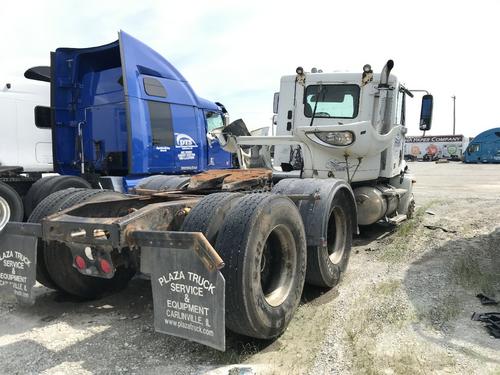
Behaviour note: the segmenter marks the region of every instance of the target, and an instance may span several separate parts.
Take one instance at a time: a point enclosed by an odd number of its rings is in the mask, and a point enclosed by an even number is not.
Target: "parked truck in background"
[[[388,61],[381,74],[374,74],[368,64],[361,73],[308,73],[299,67],[297,74],[283,77],[277,104],[278,136],[251,136],[241,120],[223,126],[222,110],[196,98],[181,76],[166,60],[122,31],[118,42],[84,50],[61,50],[53,58],[53,122],[55,126],[55,168],[62,173],[118,176],[127,187],[146,173],[169,173],[180,170],[199,173],[184,178],[177,175],[154,177],[135,186],[135,195],[106,190],[68,189],[51,194],[37,206],[26,223],[8,223],[0,233],[0,248],[4,260],[19,260],[0,264],[0,279],[20,300],[32,300],[35,279],[47,287],[85,298],[95,298],[126,286],[137,272],[151,277],[156,330],[225,350],[225,328],[247,336],[271,340],[285,331],[299,303],[304,283],[331,288],[339,283],[348,263],[353,235],[360,225],[368,225],[382,220],[397,223],[410,216],[413,209],[412,176],[408,173],[403,156],[405,99],[412,94],[390,73],[394,62]],[[237,153],[242,169],[212,169],[204,172],[202,161],[211,159],[211,150],[198,147],[202,142],[216,137],[225,150]],[[420,129],[430,130],[433,97],[424,96]],[[211,112],[220,115],[219,127],[206,131],[201,125]],[[175,114],[186,120],[180,132],[170,120]],[[273,163],[269,151],[273,145],[276,149]],[[76,139],[77,143],[64,144],[62,139]]]
[[[473,138],[466,150],[464,156],[464,163],[500,163],[500,128],[492,128],[481,133]]]

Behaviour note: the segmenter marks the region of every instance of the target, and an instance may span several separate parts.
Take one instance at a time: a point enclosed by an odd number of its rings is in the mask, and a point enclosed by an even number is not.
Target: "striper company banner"
[[[407,136],[404,140],[408,143],[414,143],[435,142],[462,142],[464,137],[463,135],[446,135],[444,136]]]

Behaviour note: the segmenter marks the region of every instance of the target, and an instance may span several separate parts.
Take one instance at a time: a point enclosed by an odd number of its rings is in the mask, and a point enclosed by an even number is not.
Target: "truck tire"
[[[179,190],[183,190],[189,184],[190,177],[186,176],[166,175],[154,175],[146,178],[142,180],[136,185],[135,189],[141,189],[162,191]]]
[[[215,245],[218,233],[227,214],[243,195],[239,193],[226,193],[217,193],[208,195],[199,201],[191,210],[184,221],[181,230],[187,232],[199,232],[203,233],[209,242],[213,245]]]
[[[28,217],[38,204],[45,198],[51,194],[58,191],[70,188],[83,188],[90,189],[91,185],[87,181],[80,177],[74,176],[51,176],[49,177],[43,178],[34,184],[26,196],[25,205],[26,203],[26,216]],[[30,197],[30,192],[33,188],[34,191]],[[37,186],[34,186],[39,182],[41,183]]]
[[[13,188],[6,184],[0,181],[0,232],[8,221],[14,221],[19,222],[23,221],[24,213],[23,203],[21,198],[17,192]]]
[[[41,223],[42,219],[61,210],[62,203],[71,195],[75,195],[85,189],[70,188],[53,193],[41,201],[35,208],[29,217],[27,222],[37,223]],[[37,253],[36,276],[37,281],[49,288],[59,290],[60,289],[54,282],[49,274],[45,264],[44,251],[46,245],[43,241],[39,240],[37,246]]]
[[[352,211],[344,192],[342,191],[336,194],[332,201],[330,208],[327,233],[326,246],[309,246],[307,250],[307,265],[306,282],[313,285],[331,288],[338,284],[347,266],[351,250],[353,233],[352,232]]]
[[[43,186],[51,180],[58,176],[51,176],[47,177],[44,177],[36,181],[30,188],[24,198],[25,216],[27,219],[31,214],[31,213],[35,207],[33,206],[33,202],[37,201],[40,202],[39,195]]]
[[[93,299],[124,288],[135,274],[135,269],[122,266],[118,266],[112,279],[107,279],[87,276],[82,274],[73,267],[73,258],[70,249],[61,243],[54,242],[47,245],[44,249],[44,259],[47,270],[52,280],[57,286],[61,290],[71,295],[86,299]],[[83,190],[75,194],[70,195],[61,201],[60,210],[85,202],[89,202],[102,201],[121,198],[125,195],[116,192],[103,190]]]
[[[269,339],[280,335],[287,327],[300,301],[305,278],[306,266],[306,238],[301,216],[295,204],[288,197],[271,194],[251,194],[241,198],[227,215],[218,234],[215,248],[225,262],[225,267],[221,270],[226,282],[226,324],[229,329],[237,333],[256,338]]]

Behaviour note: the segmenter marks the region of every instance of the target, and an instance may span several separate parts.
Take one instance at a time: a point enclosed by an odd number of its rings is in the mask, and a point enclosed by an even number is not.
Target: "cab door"
[[[121,31],[119,37],[126,103],[127,107],[130,158],[129,169],[129,174],[180,173],[187,171],[197,172],[200,168],[199,155],[196,151],[199,140],[196,112],[196,96],[184,77],[163,57],[146,45],[127,34]]]

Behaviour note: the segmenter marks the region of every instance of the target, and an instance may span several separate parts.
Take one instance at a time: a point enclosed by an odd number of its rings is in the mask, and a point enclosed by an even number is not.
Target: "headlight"
[[[316,132],[312,133],[320,140],[330,145],[339,146],[347,146],[353,143],[355,138],[353,133],[350,131],[332,131],[330,132]]]

